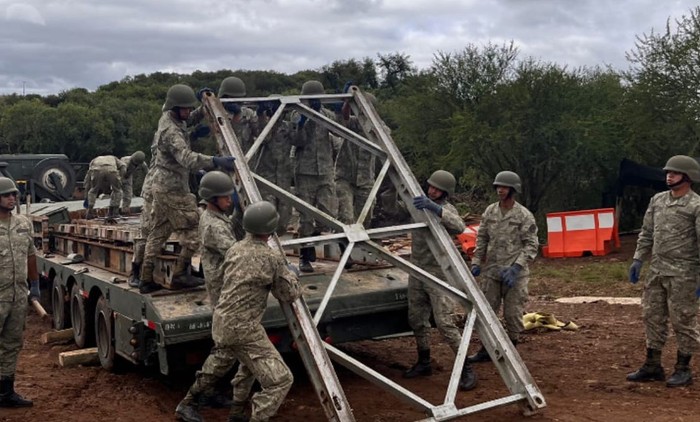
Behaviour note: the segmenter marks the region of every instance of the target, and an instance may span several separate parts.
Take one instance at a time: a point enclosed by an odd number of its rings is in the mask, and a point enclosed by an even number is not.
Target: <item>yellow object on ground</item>
[[[565,322],[559,321],[552,313],[538,312],[534,312],[532,313],[528,313],[523,315],[524,330],[527,331],[539,328],[545,328],[556,331],[565,330],[575,331],[579,329],[578,325],[571,321]]]

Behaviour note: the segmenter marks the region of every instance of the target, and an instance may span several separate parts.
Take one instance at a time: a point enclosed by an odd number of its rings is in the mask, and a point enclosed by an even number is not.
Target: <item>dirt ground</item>
[[[587,294],[569,280],[548,279],[531,281],[531,298],[526,310],[553,312],[561,321],[573,320],[582,328],[576,332],[541,332],[525,334],[518,350],[546,400],[548,406],[538,414],[525,419],[515,405],[479,412],[473,419],[492,421],[696,421],[700,408],[700,387],[669,389],[662,383],[638,384],[625,382],[625,374],[636,369],[644,359],[644,340],[641,309],[638,305],[611,305],[601,302],[582,304],[560,304],[553,301],[555,297]],[[19,392],[35,401],[34,408],[13,410],[0,409],[0,421],[46,420],[51,421],[174,421],[174,409],[187,390],[189,379],[168,379],[135,371],[114,375],[98,367],[62,368],[58,366],[57,353],[75,348],[73,344],[41,345],[38,337],[50,328],[33,313],[29,317],[24,348],[20,356],[16,387]],[[345,350],[386,376],[400,383],[433,403],[442,402],[454,356],[435,332],[433,352],[435,371],[431,377],[403,381],[400,373],[415,360],[414,342],[411,337],[380,341],[367,341],[344,346]],[[425,415],[345,369],[339,367],[338,374],[358,421],[406,421],[423,419]],[[275,421],[325,421],[311,385],[299,368],[294,386]],[[505,396],[506,388],[492,364],[486,363],[476,365],[480,385],[472,392],[458,393],[458,405],[466,405]],[[556,260],[539,259],[536,266],[547,268],[623,263],[629,261],[634,242],[634,238],[623,240],[623,251],[605,257]],[[639,295],[640,287],[610,284],[607,290],[620,296]],[[670,374],[675,358],[675,343],[672,337],[663,356],[664,367]],[[227,410],[205,409],[201,412],[207,421],[226,420]],[[693,371],[699,374],[700,366],[694,360]],[[478,342],[472,342],[472,351],[479,347]]]

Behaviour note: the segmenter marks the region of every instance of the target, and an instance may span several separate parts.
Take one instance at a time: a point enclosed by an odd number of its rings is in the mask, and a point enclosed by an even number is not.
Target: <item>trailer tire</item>
[[[69,312],[69,308],[65,299],[66,294],[65,289],[57,280],[54,279],[51,297],[52,309],[52,320],[54,329],[59,330],[70,328],[71,324],[71,318]]]
[[[116,370],[115,359],[114,329],[113,312],[103,295],[98,300],[96,306],[94,323],[95,331],[95,336],[98,355],[101,366],[105,369],[113,372]]]
[[[75,343],[80,348],[91,347],[94,343],[94,319],[87,316],[87,301],[81,294],[80,287],[76,284],[72,287],[71,298],[71,304],[70,308],[71,312],[71,321],[73,329]]]
[[[32,177],[34,182],[49,193],[53,194],[57,198],[50,198],[56,200],[69,200],[72,196],[76,181],[75,171],[67,161],[56,158],[48,158],[39,162],[32,171]]]

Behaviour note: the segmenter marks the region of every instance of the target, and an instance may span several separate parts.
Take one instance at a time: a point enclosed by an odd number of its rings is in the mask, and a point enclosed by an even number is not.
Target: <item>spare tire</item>
[[[36,193],[42,198],[49,197],[55,200],[67,200],[71,198],[76,184],[76,177],[75,172],[69,162],[56,158],[48,158],[39,162],[34,168],[32,172],[32,178],[36,186],[42,189]]]

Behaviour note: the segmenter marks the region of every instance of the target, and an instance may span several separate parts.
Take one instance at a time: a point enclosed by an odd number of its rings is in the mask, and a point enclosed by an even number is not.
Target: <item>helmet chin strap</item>
[[[683,173],[683,176],[678,182],[671,184],[666,183],[669,188],[674,188],[686,182],[690,182],[690,180],[688,176],[684,174]]]

